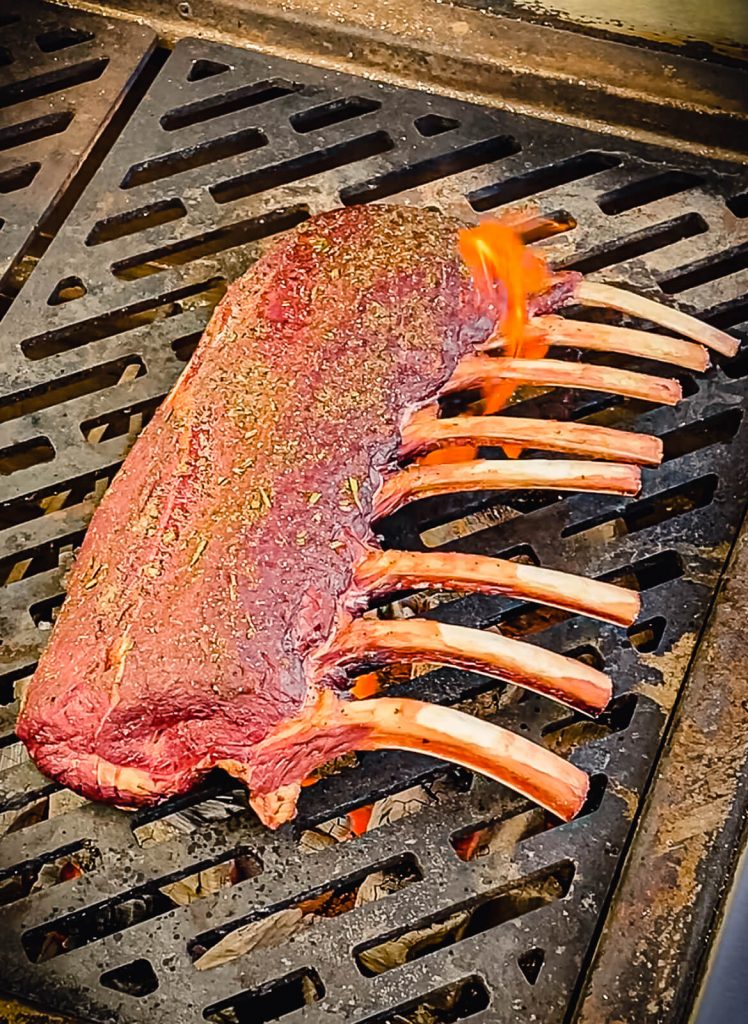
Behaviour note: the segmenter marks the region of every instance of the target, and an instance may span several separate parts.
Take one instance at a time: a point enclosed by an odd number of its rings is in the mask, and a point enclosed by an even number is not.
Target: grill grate
[[[126,1022],[299,1020],[355,1022],[564,1020],[576,992],[643,789],[742,511],[746,455],[744,355],[698,379],[684,377],[686,400],[673,410],[575,393],[533,398],[532,410],[630,425],[665,437],[668,458],[662,468],[644,473],[644,492],[635,502],[601,496],[497,495],[424,502],[389,521],[388,541],[520,558],[640,587],[643,616],[629,633],[576,617],[558,621],[516,601],[477,595],[438,605],[425,614],[447,621],[501,630],[605,666],[619,686],[613,708],[601,723],[590,723],[532,695],[517,699],[476,674],[442,670],[397,682],[400,692],[473,708],[570,756],[594,775],[593,798],[584,817],[559,827],[499,786],[403,753],[361,755],[304,794],[298,824],[270,835],[242,808],[240,794],[220,778],[189,795],[132,815],[84,803],[39,776],[13,742],[14,701],[48,636],[66,566],[96,503],[135,437],[188,358],[224,285],[256,259],[270,236],[333,204],[387,199],[433,205],[467,218],[528,198],[567,230],[543,243],[556,262],[671,298],[727,328],[745,321],[744,181],[729,164],[706,169],[687,156],[194,40],[179,42],[8,312],[3,325],[0,421],[0,570],[1,675],[6,769],[0,773],[0,822],[10,830],[0,843],[0,890],[4,935],[0,972],[8,988],[59,1009]],[[294,938],[205,971],[193,959],[233,933],[314,905],[313,922]],[[388,795],[414,812],[356,838],[309,853],[308,838],[322,823]],[[443,930],[439,948],[377,973],[377,948],[428,924]],[[356,894],[379,872],[398,881],[396,892],[355,907]],[[173,896],[199,873],[202,898],[183,906]],[[59,883],[22,896],[54,864]],[[409,789],[423,783],[433,798],[415,799]],[[71,858],[81,877],[63,881]]]
[[[76,194],[75,182],[93,148],[116,113],[130,82],[155,44],[155,34],[148,28],[29,2],[20,11],[15,4],[0,3],[1,48],[0,55],[0,309],[9,302],[30,273]]]

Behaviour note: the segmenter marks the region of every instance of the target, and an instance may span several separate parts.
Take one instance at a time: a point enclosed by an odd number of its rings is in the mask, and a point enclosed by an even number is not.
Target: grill
[[[555,264],[661,297],[724,328],[739,328],[748,317],[745,296],[747,177],[738,166],[263,55],[205,40],[183,39],[167,52],[149,29],[96,15],[28,5],[1,9],[3,69],[0,265],[4,314],[0,358],[0,711],[0,921],[0,976],[6,989],[56,1010],[120,1022],[354,1021],[358,1024],[527,1021],[559,1024],[572,1018],[652,770],[743,513],[747,450],[745,353],[699,377],[681,376],[686,398],[675,410],[578,392],[535,395],[522,410],[624,425],[664,437],[666,460],[635,499],[526,493],[427,500],[386,523],[386,543],[500,555],[625,583],[642,590],[643,614],[629,632],[505,599],[473,596],[431,606],[425,614],[444,621],[504,631],[605,667],[617,684],[615,702],[600,722],[591,722],[532,695],[518,699],[483,676],[450,669],[393,679],[400,693],[469,708],[568,755],[594,777],[585,815],[561,826],[499,786],[425,758],[395,753],[358,755],[303,795],[298,821],[271,835],[246,810],[241,792],[221,777],[185,797],[131,815],[80,800],[35,772],[12,733],[17,700],[49,635],[69,562],[96,504],[140,431],[187,361],[226,283],[252,264],[272,236],[333,205],[389,200],[436,207],[466,219],[529,200],[559,232],[539,241]],[[266,922],[276,944],[199,971],[196,958]],[[343,815],[376,802],[382,821],[363,835],[330,840]],[[396,967],[388,958],[396,940],[409,946],[408,962]],[[411,933],[429,928],[431,940],[408,945]],[[304,915],[308,926],[291,934],[288,922]],[[651,369],[620,356],[615,365]]]

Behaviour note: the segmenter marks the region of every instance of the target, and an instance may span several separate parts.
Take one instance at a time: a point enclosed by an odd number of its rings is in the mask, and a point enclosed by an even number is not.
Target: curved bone
[[[641,484],[641,475],[638,467],[616,463],[600,463],[577,460],[533,460],[481,460],[441,465],[413,466],[401,471],[384,482],[374,499],[373,517],[380,518],[389,515],[412,500],[460,491],[535,489],[565,490],[630,495],[638,494]]]
[[[611,308],[644,319],[689,338],[728,357],[734,356],[739,348],[739,341],[728,334],[681,311],[620,288],[582,280],[574,292],[574,298],[582,305]]]
[[[422,619],[387,620],[355,618],[334,637],[327,651],[320,656],[320,664],[350,667],[365,664],[433,662],[483,673],[534,691],[584,712],[595,714],[607,707],[612,695],[612,683],[607,675],[581,662],[542,648],[492,632]]]
[[[658,465],[662,460],[663,449],[661,440],[653,436],[582,423],[502,416],[462,416],[440,419],[436,418],[436,407],[430,406],[412,415],[401,428],[401,456],[407,457],[444,446],[459,444],[498,446],[510,444],[523,448],[566,453],[607,460],[627,462],[643,465]]]
[[[347,724],[370,724],[371,730],[365,749],[401,749],[428,753],[488,776],[530,798],[563,820],[570,820],[582,809],[589,789],[589,779],[583,771],[542,747],[507,730],[454,709],[413,700],[380,699],[347,703],[342,706],[341,716]]]
[[[626,626],[632,625],[640,612],[640,598],[638,593],[612,584],[563,572],[501,559],[455,552],[420,552],[390,550],[369,552],[354,567],[354,580],[367,595],[379,596],[397,591],[430,588],[510,595]]]
[[[540,328],[546,341],[553,345],[573,347],[593,351],[614,352],[668,363],[696,371],[706,371],[710,362],[708,353],[703,346],[690,342],[640,330],[618,326],[588,323],[566,319],[559,316],[550,315],[533,318],[529,326]],[[488,350],[501,347],[501,339],[486,346]]]
[[[326,737],[348,750],[403,749],[441,758],[492,778],[533,800],[563,820],[570,820],[583,808],[589,788],[589,780],[585,772],[537,744],[500,727],[454,709],[410,699],[386,698],[358,701],[342,701],[327,691],[304,717],[287,723],[260,744],[262,760],[273,762],[275,748],[287,759],[289,749],[303,748],[308,768],[317,767],[331,747],[320,739]],[[249,778],[244,778],[252,790],[250,802],[263,821],[274,828],[291,817],[300,786],[280,786],[270,792],[253,786],[255,772],[250,772]],[[226,769],[243,778],[242,766],[227,764]]]
[[[549,359],[533,359],[480,356],[468,356],[460,361],[441,392],[446,393],[509,381],[519,384],[545,385],[596,390],[668,405],[676,405],[683,395],[678,381],[611,367]]]

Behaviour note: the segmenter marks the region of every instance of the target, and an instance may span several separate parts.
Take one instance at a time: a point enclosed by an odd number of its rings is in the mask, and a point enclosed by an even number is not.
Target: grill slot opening
[[[633,647],[643,653],[653,653],[657,650],[662,640],[667,622],[663,616],[657,616],[629,627],[627,634]]]
[[[0,88],[0,108],[8,107],[18,103],[45,96],[63,89],[67,90],[79,85],[97,80],[104,72],[109,62],[109,57],[99,57],[30,78],[10,83]]]
[[[384,826],[388,826],[420,813],[469,790],[472,779],[468,772],[452,769],[433,773],[432,777],[420,783],[386,793],[373,802],[358,802],[347,808],[345,813],[317,823],[309,823],[299,834],[299,846],[303,853],[315,853],[334,845],[355,840],[362,834],[369,834]]]
[[[72,275],[60,280],[46,301],[48,305],[58,305],[84,297],[87,293],[87,289],[80,277]]]
[[[739,429],[743,419],[743,409],[733,407],[696,422],[688,424],[662,436],[665,462],[702,450],[716,444],[723,444],[732,441]]]
[[[468,194],[468,200],[473,208],[480,212],[523,199],[537,194],[593,175],[620,165],[622,161],[620,157],[612,153],[590,151],[481,188]]]
[[[131,280],[162,272],[174,266],[184,265],[199,259],[290,229],[309,217],[309,210],[304,204],[284,210],[277,210],[259,217],[248,218],[223,227],[153,249],[113,263],[111,269],[115,277]]]
[[[567,210],[559,209],[536,218],[532,218],[527,222],[527,226],[520,225],[519,229],[523,240],[526,244],[533,244],[573,230],[578,225],[576,220]]]
[[[91,230],[86,240],[87,246],[96,245],[143,231],[185,217],[187,212],[183,203],[178,197],[155,202],[141,208],[116,215],[98,221]]]
[[[521,955],[517,961],[519,967],[529,984],[535,985],[537,981],[545,961],[545,951],[537,947],[534,947]]]
[[[319,888],[264,910],[256,911],[228,925],[200,935],[189,942],[188,951],[197,970],[209,970],[255,950],[276,948],[321,920],[338,917],[366,904],[380,900],[421,880],[423,876],[414,857],[408,853],[373,866],[346,879],[335,882],[321,892]]]
[[[124,378],[128,381],[141,377],[146,374],[146,366],[138,355],[129,355],[102,364],[98,366],[67,375],[15,394],[13,400],[0,405],[0,423],[47,409],[64,402],[110,388],[121,382]]]
[[[192,146],[133,164],[123,178],[120,187],[126,189],[153,182],[227,158],[253,151],[266,145],[268,141],[267,136],[257,128],[251,127]]]
[[[163,401],[164,395],[160,395],[153,398],[134,403],[123,408],[83,421],[80,426],[80,430],[88,442],[94,445],[124,437],[128,443],[134,443],[138,434],[150,420]]]
[[[748,322],[748,296],[739,296],[706,310],[701,313],[701,318],[707,322],[726,330]],[[736,359],[725,361],[727,368]]]
[[[616,215],[677,194],[703,184],[703,178],[693,173],[681,171],[668,171],[660,174],[630,183],[602,194],[597,200],[598,205],[603,212],[610,215]]]
[[[193,61],[187,76],[187,80],[191,82],[202,80],[219,75],[231,70],[230,66],[224,63],[208,59],[202,58]]]
[[[55,456],[55,450],[48,438],[44,437],[37,437],[0,449],[0,476],[6,476],[53,460]]]
[[[548,812],[524,800],[515,804],[500,816],[458,829],[450,835],[450,843],[459,860],[467,862],[497,854],[512,856],[518,845],[524,841],[563,824]],[[607,777],[597,773],[590,779],[590,796],[578,818],[592,813],[600,807],[607,785]]]
[[[354,960],[360,972],[367,977],[372,977],[490,930],[503,924],[520,918],[531,911],[564,898],[570,891],[575,872],[575,865],[566,859],[511,883],[475,900],[451,907],[448,911],[423,919],[414,928],[400,929],[358,947],[354,951]]]
[[[431,113],[415,118],[414,124],[419,133],[425,137],[432,137],[459,128],[460,122],[456,119],[433,113]]]
[[[192,356],[202,336],[203,331],[195,331],[172,340],[171,347],[177,359],[182,362],[188,362]]]
[[[176,800],[177,810],[174,801],[166,801],[156,808],[149,808],[150,812],[156,810],[158,814],[144,815],[135,811],[131,825],[134,837],[139,846],[146,848],[170,841],[176,837],[188,835],[216,825],[238,815],[246,815],[246,794],[244,790],[232,789],[224,792],[205,785]]]
[[[227,203],[249,196],[261,193],[277,186],[305,179],[320,173],[342,167],[394,149],[394,142],[386,131],[378,131],[368,135],[362,136],[243,174],[225,180],[210,186],[209,191],[217,203]]]
[[[223,277],[215,276],[204,281],[172,289],[158,297],[134,303],[129,307],[113,311],[78,323],[70,327],[59,328],[27,339],[22,343],[22,349],[27,358],[34,360],[42,359],[126,332],[148,324],[180,314],[183,310],[180,300],[190,299],[192,304],[203,304],[211,309],[226,290],[226,282]]]
[[[573,270],[587,275],[608,267],[642,256],[653,251],[708,231],[708,225],[701,215],[696,213],[689,213],[660,224],[630,234],[615,241],[607,242],[564,260],[558,265],[559,269]]]
[[[748,192],[747,192],[726,199],[726,204],[728,208],[736,217],[741,218],[748,216]]]
[[[425,995],[398,1005],[391,1009],[357,1021],[356,1024],[435,1024],[453,1024],[457,1021],[467,1019],[487,1008],[490,1003],[490,994],[482,979],[475,975],[431,991]]]
[[[41,167],[40,162],[29,162],[29,163],[4,171],[0,175],[0,193],[5,194],[23,189],[27,187],[31,184]]]
[[[15,582],[61,567],[62,562],[72,555],[72,550],[81,544],[86,531],[82,529],[62,534],[45,543],[0,558],[0,586],[6,586]]]
[[[57,615],[62,604],[65,596],[64,592],[60,592],[49,597],[34,603],[29,608],[29,613],[35,625],[40,628],[45,629],[49,629],[56,619]]]
[[[294,972],[211,1005],[203,1011],[203,1017],[213,1024],[266,1024],[320,1000],[326,992],[319,975],[313,968],[303,968]]]
[[[719,481],[716,474],[708,474],[665,490],[649,498],[633,502],[621,509],[583,519],[564,528],[561,533],[564,538],[596,530],[602,538],[612,538],[646,529],[709,505],[712,501]]]
[[[73,843],[0,871],[0,906],[5,906],[42,890],[70,881],[96,869],[100,862],[100,852],[90,840]]]
[[[699,260],[682,267],[657,275],[658,284],[666,294],[676,294],[739,272],[748,268],[748,244],[733,247],[719,254]]]
[[[624,732],[630,725],[636,709],[638,699],[635,694],[625,694],[614,699],[608,709],[596,719],[591,719],[577,712],[549,724],[542,729],[541,736],[546,747],[563,757],[567,757],[571,751],[579,747],[605,738],[613,734]]]
[[[74,115],[73,111],[64,111],[35,118],[8,126],[0,129],[0,151],[9,149],[36,141],[64,131],[73,120]]]
[[[51,487],[40,489],[0,504],[0,528],[14,527],[52,513],[64,507],[70,509],[79,505],[79,510],[85,514],[91,510],[90,502],[100,500],[111,478],[119,466],[117,461],[108,470],[85,474],[67,481],[61,481]]]
[[[427,183],[478,167],[518,152],[521,147],[512,136],[502,135],[463,147],[453,149],[446,153],[417,162],[377,176],[357,184],[344,187],[339,193],[341,202],[345,205],[375,201]]]
[[[30,813],[28,821],[21,820],[20,826],[18,820],[14,820],[12,831],[16,831],[28,824],[33,824],[46,817],[46,809],[41,809],[39,814],[35,813],[35,809],[30,806],[39,802],[44,803],[49,796],[58,793],[63,788],[58,784],[41,778],[33,787],[14,791],[10,788],[3,794],[0,803],[0,812],[4,813],[29,808]]]
[[[126,892],[30,929],[22,935],[22,946],[31,963],[40,963],[64,954],[144,921],[151,920],[173,909],[206,897],[239,883],[247,877],[255,877],[263,870],[256,854],[239,847],[230,854],[212,862],[203,862],[135,887]]]
[[[98,981],[105,987],[137,997],[143,997],[155,991],[158,987],[158,979],[151,963],[146,959],[141,958],[130,962],[114,969],[103,973]]]
[[[46,53],[56,52],[94,39],[93,32],[71,26],[61,26],[37,35],[36,42],[40,50]]]
[[[314,131],[364,115],[381,109],[381,102],[364,97],[354,96],[339,99],[302,111],[292,114],[289,119],[294,130],[300,133],[305,133]]]
[[[39,823],[65,815],[86,803],[85,799],[55,784],[51,784],[42,789],[37,789],[24,800],[15,802],[15,810],[7,801],[3,806],[12,808],[8,810],[0,809],[0,836],[10,833],[17,833]]]
[[[666,550],[640,560],[624,569],[603,574],[600,579],[610,582],[642,592],[679,578],[684,574],[684,568],[681,556],[676,550]]]
[[[13,703],[17,696],[16,691],[17,684],[21,687],[28,682],[36,668],[36,662],[31,663],[20,668],[4,673],[0,677],[0,705],[5,705]]]
[[[173,131],[256,106],[300,91],[303,87],[296,83],[276,79],[269,81],[261,82],[239,88],[169,110],[160,118],[160,126],[167,131]],[[229,70],[224,65],[223,70]]]

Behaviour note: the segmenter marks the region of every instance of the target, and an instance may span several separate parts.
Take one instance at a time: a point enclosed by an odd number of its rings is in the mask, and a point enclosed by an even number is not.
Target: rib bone
[[[559,316],[548,315],[534,318],[530,326],[540,328],[547,342],[553,345],[567,346],[594,351],[614,352],[668,363],[696,371],[705,371],[709,365],[709,355],[703,346],[687,341],[631,328],[569,320]],[[487,349],[500,347],[501,342],[499,338],[496,343],[491,343]]]
[[[589,781],[586,773],[543,747],[507,730],[454,709],[410,699],[384,698],[359,701],[341,701],[327,690],[304,718],[286,724],[263,743],[268,759],[272,760],[272,748],[275,743],[285,752],[298,743],[308,753],[324,760],[325,744],[320,744],[320,735],[350,737],[350,750],[399,749],[424,753],[441,758],[492,778],[531,799],[563,820],[569,820],[580,812],[588,795]],[[250,802],[262,819],[274,828],[289,815],[279,815],[277,805],[283,803],[285,786],[271,793],[253,792]],[[299,792],[297,784],[292,795],[294,801]]]
[[[390,550],[368,552],[354,568],[355,583],[368,595],[379,596],[401,590],[431,588],[510,595],[626,626],[632,625],[640,612],[640,598],[638,593],[612,584],[563,572],[501,559],[455,552],[418,552]]]
[[[574,454],[588,457],[647,465],[658,465],[662,459],[662,442],[656,437],[588,424],[503,416],[464,416],[440,419],[436,417],[437,407],[429,406],[412,415],[401,428],[402,443],[400,454],[407,457],[444,446],[458,444],[499,446],[509,444],[524,448]]]
[[[446,393],[509,381],[516,383],[567,387],[596,390],[668,405],[676,405],[683,395],[678,381],[610,367],[548,359],[533,359],[478,356],[468,356],[460,361],[443,389]]]
[[[691,339],[728,357],[734,356],[739,348],[739,342],[728,334],[681,311],[620,288],[582,280],[577,287],[574,298],[583,305],[611,308],[650,321]]]
[[[392,513],[410,501],[431,496],[462,491],[533,489],[567,490],[630,495],[638,494],[641,484],[641,475],[638,467],[616,463],[599,463],[577,460],[549,460],[534,459],[517,461],[480,460],[442,465],[409,467],[385,481],[375,496],[373,514],[374,518],[381,518]]]
[[[606,707],[612,695],[612,683],[607,675],[577,660],[495,633],[422,619],[387,620],[359,618],[353,620],[334,637],[327,651],[320,659],[322,666],[333,664],[340,667],[351,667],[373,662],[377,664],[395,663],[433,662],[483,673],[526,688],[587,713],[597,714]]]

